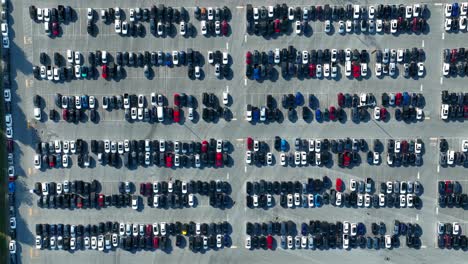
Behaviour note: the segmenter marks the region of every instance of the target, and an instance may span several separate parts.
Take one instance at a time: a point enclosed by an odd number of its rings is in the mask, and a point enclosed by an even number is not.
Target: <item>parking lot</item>
[[[282,263],[292,260],[296,263],[359,261],[365,263],[377,263],[388,261],[393,263],[450,261],[462,264],[466,253],[461,250],[446,251],[437,248],[437,222],[459,222],[465,235],[468,212],[460,208],[438,208],[437,180],[458,180],[466,190],[466,167],[439,166],[439,140],[442,136],[449,141],[449,148],[458,151],[462,140],[468,138],[464,121],[443,122],[440,117],[440,91],[458,92],[466,90],[465,77],[447,78],[442,75],[442,49],[466,46],[466,32],[449,33],[444,30],[444,9],[438,1],[426,2],[431,14],[428,19],[429,30],[428,34],[325,34],[322,22],[314,22],[312,35],[284,34],[267,39],[246,33],[246,4],[258,6],[280,3],[271,1],[165,1],[166,6],[185,7],[197,34],[192,37],[183,37],[179,33],[166,37],[156,37],[149,33],[149,23],[143,22],[147,32],[144,37],[123,37],[116,34],[112,24],[103,24],[100,19],[95,22],[99,31],[94,38],[86,33],[86,8],[91,7],[97,10],[118,5],[127,15],[129,8],[138,7],[129,2],[97,0],[93,2],[75,2],[70,4],[79,14],[76,21],[61,26],[62,35],[52,38],[45,35],[43,25],[30,20],[28,8],[32,3],[39,7],[56,7],[61,1],[49,0],[34,3],[30,0],[18,0],[12,3],[10,38],[12,93],[17,183],[17,238],[20,263],[49,263],[56,261],[71,263],[138,263],[157,262],[180,263],[189,261],[199,263],[239,262]],[[171,252],[117,250],[103,253],[91,250],[63,251],[35,249],[35,224],[40,223],[91,224],[107,221],[142,223],[189,221],[206,223],[228,221],[232,228],[230,248],[196,253],[173,246]],[[175,169],[152,166],[141,166],[134,168],[103,166],[79,167],[39,170],[34,168],[34,145],[40,141],[79,139],[87,140],[161,139],[198,142],[211,138],[228,140],[231,144],[232,166]],[[37,207],[36,195],[29,192],[36,182],[72,180],[91,181],[95,179],[105,184],[105,192],[114,193],[118,182],[145,182],[177,180],[227,181],[231,185],[233,205],[229,208],[215,208],[209,205],[207,197],[202,197],[198,206],[184,209],[155,209],[147,207],[138,212],[129,207],[79,210],[45,209]],[[389,231],[395,219],[419,224],[422,230],[420,250],[404,246],[388,250],[357,249],[336,254],[335,250],[254,250],[245,249],[245,222],[292,221],[298,224],[312,219],[333,222],[339,221],[362,222],[369,228],[371,222],[385,222]],[[278,205],[272,208],[251,210],[246,207],[246,181],[304,181],[308,178],[320,178],[325,175],[334,183],[337,177],[348,183],[350,178],[361,180],[370,177],[377,183],[388,181],[420,181],[424,189],[421,195],[422,208],[337,208],[333,206],[287,209]],[[381,153],[382,163],[377,166],[367,164],[365,152],[360,152],[363,163],[350,169],[336,166],[336,153],[332,155],[335,164],[331,166],[282,167],[278,162],[275,166],[250,166],[245,163],[246,137],[267,142],[272,150],[275,135],[284,138],[294,147],[294,138],[366,139],[369,143],[378,138],[385,145],[388,140],[420,138],[424,144],[423,166],[390,167],[385,163],[386,152]],[[149,95],[154,92],[164,94],[172,106],[174,92],[194,95],[198,101],[197,112],[201,115],[202,92],[215,93],[221,100],[223,91],[228,91],[231,98],[230,110],[233,118],[228,122],[221,118],[218,122],[188,121],[163,125],[157,123],[125,121],[123,110],[105,111],[99,103],[100,122],[52,122],[47,118],[50,108],[56,108],[53,95],[94,95],[100,102],[103,96],[127,93]],[[394,108],[389,107],[391,119],[383,123],[372,119],[365,122],[306,122],[300,118],[295,122],[248,123],[245,119],[246,104],[266,105],[266,94],[273,94],[279,106],[282,95],[300,91],[306,99],[310,93],[316,95],[322,108],[337,104],[336,93],[373,93],[379,102],[382,93],[421,93],[425,99],[423,120],[416,122],[398,122],[393,117]],[[127,77],[117,81],[100,78],[57,83],[33,78],[32,69],[33,65],[39,65],[40,52],[65,54],[68,49],[83,52],[105,50],[111,53],[129,51],[135,52],[185,50],[189,48],[199,51],[206,61],[201,66],[205,76],[202,80],[191,80],[187,75],[187,67],[152,67],[155,74],[151,79],[145,78],[142,67],[126,67]],[[367,49],[371,58],[369,65],[370,76],[366,79],[300,79],[296,78],[256,81],[245,77],[245,53],[256,49],[266,51],[284,48],[291,44],[299,50],[324,49]],[[425,78],[414,79],[401,76],[378,78],[374,76],[375,56],[373,52],[378,49],[410,49],[414,47],[425,49]],[[229,35],[204,37],[201,33],[200,23],[194,16],[194,6],[228,6],[232,15]],[[206,58],[209,50],[230,53],[232,77],[218,79]],[[32,99],[37,93],[45,100],[42,121],[34,120]],[[155,3],[146,0],[137,2],[140,7],[149,7]],[[301,6],[320,3],[300,1]],[[278,161],[280,153],[272,151]],[[349,119],[350,109],[345,108]]]

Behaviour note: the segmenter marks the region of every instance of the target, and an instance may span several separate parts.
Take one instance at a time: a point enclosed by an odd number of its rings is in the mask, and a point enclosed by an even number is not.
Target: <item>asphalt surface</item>
[[[85,9],[89,7],[98,8],[118,5],[126,11],[134,5],[127,2],[97,0],[92,2],[73,1],[70,5],[80,13],[77,21],[62,26],[63,35],[55,39],[44,36],[42,25],[30,20],[27,7],[34,1],[18,0],[13,3],[10,21],[10,30],[13,86],[14,118],[15,153],[19,183],[17,199],[18,213],[18,238],[21,263],[113,263],[182,262],[209,263],[230,262],[283,263],[291,260],[297,263],[332,263],[358,261],[365,263],[387,262],[398,263],[434,263],[442,261],[464,262],[466,252],[436,249],[436,222],[455,221],[462,223],[462,231],[466,226],[467,212],[458,208],[437,208],[437,180],[446,179],[458,180],[466,186],[464,167],[438,167],[438,137],[451,138],[450,146],[456,149],[466,134],[465,123],[458,121],[442,122],[439,117],[440,91],[446,89],[457,92],[466,90],[463,78],[442,78],[442,48],[462,47],[466,40],[466,33],[449,34],[443,31],[443,7],[434,2],[427,3],[430,11],[429,34],[371,35],[357,34],[343,35],[328,35],[320,31],[322,22],[315,22],[313,34],[309,37],[292,34],[269,39],[247,35],[245,31],[245,1],[163,1],[165,5],[185,6],[190,15],[190,21],[197,27],[198,35],[192,38],[177,36],[157,39],[149,34],[144,38],[121,37],[113,33],[112,25],[104,25],[98,20],[99,34],[95,37],[87,36]],[[200,140],[211,137],[226,139],[232,142],[234,163],[232,167],[195,169],[171,169],[152,167],[143,167],[133,170],[100,166],[83,170],[74,164],[70,169],[35,170],[33,164],[34,142],[61,139],[141,139]],[[227,219],[233,227],[233,247],[201,254],[192,252],[187,249],[175,249],[170,253],[140,251],[135,253],[120,250],[103,253],[89,250],[73,252],[41,250],[34,249],[34,227],[36,223],[62,223],[79,224],[96,223],[106,220],[124,222],[145,223],[177,221],[216,222]],[[200,207],[180,210],[157,210],[147,208],[140,212],[134,212],[131,208],[91,210],[53,210],[37,208],[34,196],[28,192],[36,181],[87,180],[97,179],[106,184],[129,180],[135,183],[171,179],[186,180],[197,179],[210,180],[221,179],[230,181],[233,192],[231,196],[235,203],[231,209],[222,210],[209,207],[207,199],[202,198]],[[372,74],[374,70],[372,62],[369,66],[371,76],[364,80],[295,79],[257,82],[245,79],[245,52],[249,50],[267,50],[286,47],[293,44],[297,49],[352,48],[372,50],[388,48],[423,48],[426,52],[426,77],[415,80],[399,77],[378,79]],[[153,92],[165,94],[170,99],[175,92],[199,95],[203,92],[213,92],[219,96],[228,89],[233,101],[230,107],[234,118],[229,122],[222,120],[212,124],[202,121],[165,125],[142,122],[130,123],[124,120],[123,111],[106,112],[98,125],[90,122],[75,124],[63,122],[34,122],[32,98],[37,93],[46,99],[46,109],[53,106],[53,95],[58,92],[64,95],[114,95],[126,92],[148,95]],[[359,209],[335,207],[284,209],[279,206],[269,209],[247,209],[245,205],[245,182],[249,180],[300,180],[326,175],[334,181],[338,176],[349,183],[349,178],[362,179],[370,176],[377,182],[389,180],[419,180],[424,188],[422,209],[403,208]],[[331,221],[362,221],[369,227],[371,222],[385,221],[389,228],[394,219],[418,223],[423,229],[421,250],[409,249],[404,246],[391,250],[369,250],[355,249],[337,254],[334,250],[301,250],[249,251],[244,248],[245,221],[264,222],[275,220],[292,220],[298,223],[312,219]],[[142,68],[127,69],[128,77],[119,81],[93,80],[77,80],[67,83],[57,83],[35,80],[32,75],[32,65],[38,65],[40,52],[62,52],[71,49],[84,52],[104,49],[110,51],[132,51],[183,50],[189,48],[199,50],[205,57],[208,50],[230,51],[233,75],[229,80],[215,78],[213,66],[204,63],[205,80],[190,81],[187,77],[185,67],[155,68],[155,76],[151,81],[144,77]],[[386,165],[372,166],[364,163],[351,169],[332,167],[258,167],[245,165],[245,138],[249,136],[261,140],[272,140],[276,135],[286,138],[292,145],[294,138],[323,138],[408,139],[421,138],[425,144],[424,164],[420,167],[405,167],[393,168]],[[266,104],[266,93],[279,95],[297,92],[318,94],[323,105],[335,104],[336,92],[358,93],[371,92],[378,95],[384,92],[422,92],[425,98],[425,120],[416,123],[367,121],[357,124],[350,122],[307,123],[302,121],[252,125],[244,120],[245,103]],[[196,5],[227,5],[232,12],[231,33],[228,37],[203,37],[199,31],[199,22],[194,19],[192,7]],[[56,6],[60,1],[47,0],[35,5],[42,7]],[[254,5],[268,5],[274,1],[250,1]],[[139,6],[150,6],[153,2],[139,0]],[[299,4],[314,4],[301,0]]]

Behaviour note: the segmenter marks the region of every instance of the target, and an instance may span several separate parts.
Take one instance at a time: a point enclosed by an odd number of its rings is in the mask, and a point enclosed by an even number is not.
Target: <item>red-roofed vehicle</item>
[[[166,167],[171,168],[173,165],[173,161],[172,156],[169,152],[166,157]]]
[[[339,192],[343,192],[344,185],[342,180],[340,179],[342,178],[337,178],[336,181],[336,190]]]
[[[253,148],[253,139],[250,137],[248,137],[247,140],[247,146],[248,150],[252,150]]]
[[[202,140],[202,147],[201,149],[203,153],[206,153],[208,150],[208,143],[205,139],[203,142]]]
[[[180,121],[180,111],[179,107],[175,106],[174,109],[173,118],[174,122],[179,123]]]
[[[105,65],[102,65],[102,78],[107,79],[108,77],[108,69],[107,65],[103,64]]]

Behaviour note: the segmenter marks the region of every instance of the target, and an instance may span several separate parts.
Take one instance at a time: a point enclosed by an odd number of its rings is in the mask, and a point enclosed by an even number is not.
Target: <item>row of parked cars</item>
[[[175,236],[176,241],[175,245],[182,248],[186,243],[185,236],[189,236],[189,242],[193,243],[193,236],[203,234],[202,245],[206,242],[208,244],[208,235],[211,241],[214,236],[214,248],[219,248],[229,245],[230,239],[228,235],[229,229],[229,223],[225,222],[215,223],[183,223],[179,222],[173,223],[168,223],[164,222],[149,224],[145,224],[109,222],[102,222],[97,225],[41,224],[36,224],[36,232],[35,247],[38,249],[50,249],[77,250],[90,249],[102,251],[106,251],[118,248],[122,248],[126,250],[132,250],[144,249],[148,250],[157,249],[165,250],[170,248],[171,241],[169,236]]]
[[[14,145],[12,123],[13,121],[11,105],[12,101],[10,73],[10,57],[9,18],[10,9],[8,0],[3,0],[0,2],[1,6],[1,22],[0,27],[2,35],[2,56],[1,60],[2,76],[2,83],[5,119],[6,152],[7,152],[7,174],[8,179],[7,183],[3,183],[8,185],[8,214],[5,213],[9,220],[8,228],[9,242],[7,238],[9,255],[4,257],[9,259],[10,263],[16,263],[17,259],[17,247],[16,236],[17,232],[16,209],[15,205],[16,191],[16,177],[13,149]]]
[[[375,54],[376,62],[375,66],[375,70],[376,76],[380,77],[387,74],[392,77],[396,76],[398,67],[397,63],[403,63],[403,76],[407,78],[412,77],[423,77],[425,74],[425,70],[424,61],[426,57],[425,53],[423,49],[415,47],[411,49],[388,49],[378,50]]]
[[[399,235],[406,235],[408,247],[419,247],[420,243],[419,236],[420,232],[419,227],[410,223],[407,225],[396,220],[394,226],[393,235],[385,235],[386,229],[385,225],[381,223],[380,227],[381,236],[375,233],[376,237],[366,237],[366,226],[362,223],[351,223],[347,221],[334,223],[329,223],[325,221],[317,221],[311,220],[309,224],[302,222],[301,229],[301,234],[297,233],[295,225],[292,221],[285,222],[253,223],[247,222],[246,227],[247,235],[245,239],[245,249],[256,249],[260,248],[267,249],[276,249],[276,244],[273,235],[280,235],[280,246],[284,249],[321,249],[338,248],[349,249],[358,247],[362,248],[375,249],[384,248],[388,249],[400,246],[399,239]]]
[[[438,234],[437,238],[438,242],[438,247],[442,249],[459,249],[466,250],[468,247],[468,240],[466,235],[462,235],[462,229],[460,223],[456,222],[447,223],[439,222],[437,224],[437,230]]]
[[[31,19],[36,22],[44,24],[44,30],[47,35],[51,37],[58,37],[61,33],[60,23],[68,23],[74,20],[75,15],[75,10],[68,6],[58,5],[56,9],[55,7],[49,8],[43,8],[32,5],[29,8],[29,14]]]

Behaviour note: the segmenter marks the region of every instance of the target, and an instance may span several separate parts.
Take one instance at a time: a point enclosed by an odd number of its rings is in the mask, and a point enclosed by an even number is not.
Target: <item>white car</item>
[[[405,207],[406,205],[406,195],[402,194],[401,194],[399,198],[400,198],[399,201],[400,201],[399,203],[400,207]]]
[[[2,36],[7,37],[8,37],[8,25],[5,23],[1,23],[1,28]]]
[[[405,12],[406,10],[405,14],[405,18],[408,19],[412,18],[413,14],[413,7],[412,5],[408,5],[407,7],[406,5]]]
[[[344,21],[340,20],[338,23],[338,30],[340,34],[344,34],[346,31],[346,26]]]
[[[385,195],[382,193],[380,193],[379,196],[379,205],[380,207],[384,207],[385,205]]]
[[[447,104],[442,104],[441,106],[441,110],[440,115],[441,119],[445,120],[448,119],[449,105]]]
[[[300,165],[300,159],[301,161],[300,156],[300,152],[297,152],[297,150],[294,154],[294,162],[296,166]]]
[[[460,224],[457,222],[453,222],[452,227],[453,227],[452,231],[453,229],[453,235],[459,235],[460,233]]]
[[[330,20],[326,20],[325,23],[324,28],[324,32],[326,33],[330,33],[331,31],[331,26],[332,28],[331,22]]]
[[[373,164],[375,165],[379,164],[380,160],[380,156],[379,152],[373,152]]]
[[[203,35],[207,35],[207,27],[206,22],[207,21],[203,20],[201,22],[201,30]]]
[[[371,5],[370,7],[369,5],[368,12],[368,17],[369,19],[373,19],[375,15],[375,7]]]
[[[69,158],[67,154],[64,154],[62,157],[62,164],[64,168],[68,168],[69,164]]]
[[[450,18],[445,18],[444,27],[444,28],[446,31],[450,31],[451,29],[452,19]]]
[[[305,151],[301,151],[301,165],[303,166],[307,165],[307,153]]]
[[[418,76],[420,77],[424,75],[425,70],[424,63],[420,62],[417,64],[418,68]]]
[[[356,191],[357,187],[357,183],[356,180],[352,179],[350,179],[350,190],[352,191]]]
[[[329,76],[330,78],[330,65],[329,63],[325,63],[323,66],[324,77],[328,78]]]
[[[454,161],[454,157],[455,153],[454,155],[455,152],[453,150],[449,150],[448,152],[447,150],[447,164],[449,165],[453,165]]]
[[[162,36],[164,33],[164,27],[161,21],[160,20],[157,24],[157,32],[158,36]],[[206,27],[205,25],[205,29],[206,31]]]
[[[383,21],[381,19],[377,19],[376,22],[376,32],[378,33],[382,32],[383,28]]]
[[[279,48],[276,48],[274,54],[274,62],[275,64],[279,64],[280,62],[280,52]]]
[[[352,30],[352,22],[351,20],[347,20],[346,23],[346,33],[350,33]]]
[[[97,245],[98,251],[103,251],[104,249],[104,237],[103,235],[99,235],[98,238]]]
[[[214,18],[214,11],[212,7],[208,7],[207,10],[207,16],[208,20],[213,20]]]
[[[295,16],[294,15],[294,9],[293,7],[289,7],[288,10],[288,19],[290,20],[294,20]]]
[[[299,35],[300,34],[302,33],[302,28],[301,23],[300,21],[296,21],[295,24],[295,33]]]
[[[317,64],[316,67],[316,74],[317,78],[321,78],[322,76],[322,66],[321,64]]]
[[[186,34],[186,25],[184,21],[181,21],[180,24],[180,34],[183,36],[187,35]]]
[[[359,193],[357,197],[357,205],[358,207],[362,207],[364,203],[364,198],[363,194]]]
[[[36,249],[41,249],[42,247],[42,241],[41,236],[37,235],[36,237],[35,244]]]
[[[467,21],[468,21],[466,16],[461,16],[459,19],[459,27],[460,31],[465,31],[467,28]]]
[[[360,64],[361,66],[361,75],[362,77],[366,77],[367,75],[367,69],[368,71],[367,63],[362,63]]]
[[[343,224],[343,232],[344,234],[348,234],[349,232],[350,227],[350,223],[348,221],[344,221]]]
[[[273,157],[271,152],[268,152],[266,156],[267,163],[268,165],[272,165],[273,163]]]
[[[345,76],[350,77],[351,75],[351,61],[346,61],[345,64]]]
[[[442,68],[443,74],[444,76],[448,76],[449,74],[450,64],[448,63],[443,63],[443,70]]]
[[[447,17],[451,17],[452,13],[452,4],[448,3],[449,4],[445,4],[445,16]]]
[[[358,5],[354,5],[353,8],[353,18],[355,19],[359,19],[360,15],[360,6]]]
[[[380,63],[376,63],[375,66],[375,70],[376,76],[380,77],[381,75],[382,77],[382,64]]]
[[[293,206],[293,196],[292,194],[288,194],[287,197],[287,206],[288,208],[292,208]]]
[[[91,249],[96,250],[97,248],[97,238],[96,236],[92,236],[91,239]]]
[[[378,106],[374,108],[374,119],[376,120],[380,120],[380,106],[379,108]]]
[[[44,8],[43,11],[43,19],[45,22],[49,22],[50,20],[50,16],[51,10],[48,8]]]
[[[246,162],[247,164],[251,164],[252,162],[252,155],[251,151],[246,151]]]
[[[115,32],[118,34],[122,33],[122,22],[120,20],[116,19],[114,22],[116,23],[114,23],[115,25]]]
[[[222,63],[225,65],[227,65],[229,61],[229,57],[227,52],[223,52],[222,55]]]
[[[366,193],[364,196],[364,206],[366,207],[370,207],[371,205],[371,198],[370,194]]]
[[[408,194],[407,195],[407,206],[411,208],[412,206],[413,208],[414,195],[410,193]]]
[[[286,159],[287,161],[286,155],[285,153],[281,153],[280,156],[280,162],[282,166],[286,166],[287,165],[286,161],[287,163]]]
[[[423,110],[421,108],[417,107],[416,108],[416,119],[418,120],[422,120],[423,116]]]
[[[34,159],[34,166],[36,169],[40,169],[41,167],[41,158],[39,154],[35,154]]]
[[[87,18],[88,20],[92,20],[93,18],[93,16],[94,12],[92,8],[87,8]]]
[[[336,194],[336,198],[335,205],[337,206],[341,206],[342,204],[342,198],[343,194],[341,192],[337,192]]]
[[[349,247],[349,235],[347,234],[343,234],[343,247],[344,249],[348,249]]]
[[[460,12],[460,16],[466,16],[468,12],[468,2],[463,2],[462,4],[461,2]]]
[[[247,234],[245,241],[245,248],[247,249],[251,249],[251,237],[248,235]]]
[[[215,33],[216,35],[220,35],[221,33],[221,25],[220,21],[215,21],[215,26],[214,30],[215,28]]]
[[[390,249],[392,245],[391,242],[391,236],[389,235],[385,235],[385,248]]]

